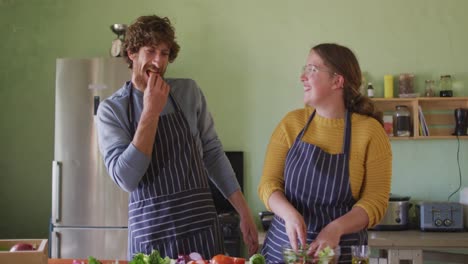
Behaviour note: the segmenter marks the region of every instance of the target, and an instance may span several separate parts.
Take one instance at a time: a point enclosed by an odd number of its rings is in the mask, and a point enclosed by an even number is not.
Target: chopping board
[[[48,264],[71,264],[73,263],[73,259],[49,259],[48,262]],[[103,264],[115,264],[115,260],[101,260],[99,261]],[[128,264],[128,261],[120,260],[117,262],[120,264]],[[79,261],[87,264],[89,260],[85,259],[80,259]]]

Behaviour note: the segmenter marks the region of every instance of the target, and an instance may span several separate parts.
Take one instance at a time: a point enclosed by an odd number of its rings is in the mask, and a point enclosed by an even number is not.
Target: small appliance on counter
[[[410,196],[401,196],[393,194],[390,194],[389,200],[389,204],[386,212],[384,216],[377,226],[375,226],[371,229],[380,231],[395,230],[406,230],[409,226],[408,213],[410,205]]]
[[[417,205],[420,218],[420,229],[423,231],[433,231],[452,232],[463,231],[464,220],[463,219],[463,207],[461,203],[451,202],[421,202]]]
[[[463,205],[464,215],[464,227],[468,232],[468,187],[464,187],[460,192],[460,196],[459,200],[462,205]]]
[[[259,215],[264,231],[268,231],[268,229],[275,214],[269,211],[261,211],[263,212],[259,212]]]

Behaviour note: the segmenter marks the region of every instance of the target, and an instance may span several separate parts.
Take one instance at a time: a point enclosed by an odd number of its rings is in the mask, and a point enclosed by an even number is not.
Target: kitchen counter
[[[467,255],[464,253],[459,253],[445,252],[445,250],[461,249],[465,250],[468,249],[468,232],[424,232],[417,230],[408,230],[404,231],[368,231],[368,243],[372,248],[380,250],[387,251],[387,258],[374,258],[375,263],[387,263],[391,264],[398,263],[403,260],[407,260],[415,264],[423,264],[423,259],[442,261],[442,263],[446,262],[450,260],[457,263],[466,263]],[[266,232],[259,232],[259,243],[263,244]]]
[[[422,257],[422,250],[464,249],[468,249],[468,232],[422,232],[418,230],[408,230],[406,231],[368,231],[369,245],[374,248],[389,250],[389,253],[400,253],[408,250],[415,249],[420,251],[411,251],[412,254]],[[47,264],[72,264],[73,259],[49,259]],[[266,233],[261,231],[259,234],[259,240],[260,244],[263,244]],[[106,261],[100,261],[104,264],[114,264],[116,260],[108,260]],[[119,264],[127,264],[129,261],[119,261]],[[87,264],[87,259],[83,261]]]
[[[368,231],[369,245],[376,248],[449,248],[468,248],[468,232],[424,232],[417,230],[407,230],[405,231]],[[263,244],[266,233],[261,231],[259,234],[259,240],[260,244]]]
[[[410,230],[406,231],[368,231],[369,243],[370,247],[383,248],[440,248],[468,248],[468,232],[424,232],[417,230]]]

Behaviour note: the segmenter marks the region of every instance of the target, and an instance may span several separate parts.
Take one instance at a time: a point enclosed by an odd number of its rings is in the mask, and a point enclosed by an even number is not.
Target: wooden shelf
[[[452,134],[455,128],[455,124],[454,109],[459,108],[468,108],[468,97],[420,97],[416,98],[374,98],[372,99],[379,110],[384,112],[384,115],[392,115],[397,105],[403,105],[407,106],[411,114],[412,132],[412,137],[390,137],[391,140],[438,139],[456,139],[457,137]],[[421,107],[429,129],[429,136],[419,136],[419,118],[418,107]],[[468,136],[460,136],[459,139],[468,139]]]

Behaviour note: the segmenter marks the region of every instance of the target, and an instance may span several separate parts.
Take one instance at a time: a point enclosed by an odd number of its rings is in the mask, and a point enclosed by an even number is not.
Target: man
[[[208,111],[204,96],[195,82],[189,79],[163,79],[168,63],[175,61],[180,47],[175,40],[175,33],[169,19],[153,15],[139,17],[127,30],[124,43],[125,57],[132,71],[132,79],[100,105],[98,112],[98,132],[100,149],[110,176],[124,190],[130,192],[129,211],[129,247],[128,254],[129,260],[135,254],[141,252],[148,254],[156,248],[162,255],[177,258],[178,254],[187,254],[191,252],[199,252],[206,259],[223,252],[223,240],[208,181],[210,178],[231,203],[240,215],[240,227],[250,255],[258,250],[258,235],[254,221],[229,162],[215,131],[211,115]]]

